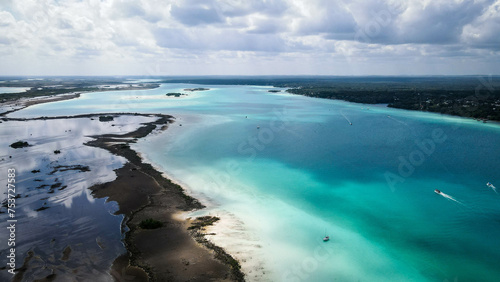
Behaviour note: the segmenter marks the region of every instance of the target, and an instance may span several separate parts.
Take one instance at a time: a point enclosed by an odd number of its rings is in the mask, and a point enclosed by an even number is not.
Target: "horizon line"
[[[222,74],[200,75],[122,75],[118,74],[98,75],[73,75],[68,75],[0,75],[0,78],[11,78],[32,77],[39,78],[62,77],[142,77],[161,78],[176,77],[174,78],[183,77],[190,77],[194,78],[205,77],[340,77],[338,78],[347,77],[415,77],[474,77],[483,76],[500,77],[500,74],[426,74],[410,75],[406,74],[396,75],[397,74],[391,75],[326,75],[304,74],[289,74],[255,75],[226,75]]]

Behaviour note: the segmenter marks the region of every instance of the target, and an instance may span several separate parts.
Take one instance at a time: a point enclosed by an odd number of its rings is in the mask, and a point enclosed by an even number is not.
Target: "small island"
[[[9,146],[15,149],[21,148],[28,147],[30,146],[28,142],[22,141],[18,141],[13,143]]]
[[[273,93],[278,93],[282,91],[280,90],[268,90],[268,92]]]
[[[186,88],[188,89],[184,89],[184,91],[188,91],[192,92],[197,91],[206,91],[211,89],[207,88]]]
[[[112,116],[99,116],[99,120],[100,122],[104,122],[113,121],[114,119],[114,117]]]
[[[170,96],[178,97],[186,95],[187,94],[179,93],[167,93],[166,96],[172,97]]]

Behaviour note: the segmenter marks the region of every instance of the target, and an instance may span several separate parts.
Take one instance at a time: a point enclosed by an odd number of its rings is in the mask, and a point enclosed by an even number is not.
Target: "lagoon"
[[[14,93],[18,93],[25,92],[31,88],[29,87],[0,87],[0,95],[3,94]]]
[[[437,281],[498,281],[500,273],[496,263],[500,258],[499,237],[500,194],[485,185],[488,181],[499,186],[500,148],[500,127],[496,124],[483,124],[472,120],[435,114],[392,109],[385,107],[311,98],[283,93],[268,93],[270,87],[173,84],[162,84],[159,88],[150,90],[118,91],[87,93],[76,99],[37,105],[12,113],[9,117],[57,116],[102,112],[144,112],[170,114],[178,119],[167,131],[146,137],[133,147],[148,161],[179,183],[208,207],[185,217],[207,214],[217,215],[223,219],[213,229],[212,240],[240,260],[249,280],[290,281],[384,281],[390,280]],[[166,93],[204,86],[212,90],[192,93],[177,98],[167,97]],[[456,200],[433,193],[437,188]],[[433,143],[432,150],[424,150],[421,144],[429,144],[430,139]],[[321,241],[326,232],[331,238],[329,242]]]

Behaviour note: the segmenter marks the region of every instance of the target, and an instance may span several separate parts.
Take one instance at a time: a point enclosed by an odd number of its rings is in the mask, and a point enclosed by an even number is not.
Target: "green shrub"
[[[143,220],[139,225],[140,228],[145,229],[154,229],[159,228],[163,226],[163,223],[154,219],[150,218]]]
[[[99,116],[99,121],[104,122],[112,121],[114,120],[113,116]]]
[[[22,148],[27,147],[29,146],[28,142],[22,141],[18,141],[13,143],[9,146],[16,149],[18,148]]]

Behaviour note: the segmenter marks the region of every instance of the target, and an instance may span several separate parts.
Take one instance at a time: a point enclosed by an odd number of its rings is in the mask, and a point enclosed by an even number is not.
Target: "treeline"
[[[490,79],[465,77],[467,78],[447,78],[419,79],[413,78],[413,81],[358,81],[357,83],[342,81],[324,83],[305,84],[286,90],[290,93],[320,98],[335,99],[358,103],[377,104],[386,104],[390,107],[412,110],[426,111],[475,118],[500,121],[500,78]]]

